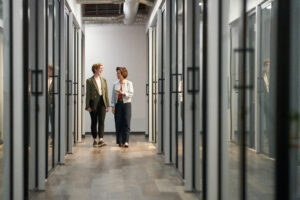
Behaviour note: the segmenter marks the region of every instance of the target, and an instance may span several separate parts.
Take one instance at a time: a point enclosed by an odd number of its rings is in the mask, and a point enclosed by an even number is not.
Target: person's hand
[[[115,114],[115,109],[116,108],[112,107],[112,113]]]
[[[109,112],[110,110],[109,106],[106,110],[106,112]]]
[[[123,94],[121,90],[117,90],[115,91],[119,94]]]
[[[89,106],[88,111],[88,112],[92,112],[92,110]]]

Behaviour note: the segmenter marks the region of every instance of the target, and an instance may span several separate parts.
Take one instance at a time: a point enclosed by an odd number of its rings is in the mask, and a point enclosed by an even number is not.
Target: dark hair
[[[92,67],[93,74],[94,73],[96,73],[94,72],[102,66],[104,65],[101,63],[96,63],[98,64],[94,64]]]
[[[126,67],[118,67],[117,66],[116,71],[120,71],[121,75],[126,79],[128,76],[128,71]]]

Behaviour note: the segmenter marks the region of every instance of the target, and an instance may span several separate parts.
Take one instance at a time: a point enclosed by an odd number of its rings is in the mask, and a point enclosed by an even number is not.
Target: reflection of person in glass
[[[114,83],[113,88],[111,102],[112,108],[112,112],[115,116],[116,136],[116,143],[121,147],[123,146],[127,148],[129,145],[130,124],[131,118],[131,100],[133,96],[134,91],[132,82],[126,79],[128,75],[128,71],[127,71],[126,67],[117,67],[116,72],[117,70],[117,75],[118,81]]]
[[[178,89],[179,93],[179,97],[181,109],[181,119],[183,120],[184,109],[183,98],[183,80],[180,80],[179,83]]]
[[[109,112],[109,106],[110,108],[109,102],[107,84],[106,79],[104,79],[101,75],[103,71],[103,64],[101,63],[97,63],[92,66],[92,70],[94,74],[91,78],[87,79],[86,84],[86,110],[90,113],[91,119],[91,127],[92,135],[94,140],[93,145],[94,147],[98,146],[99,147],[106,145],[104,141],[103,142],[104,130],[104,122],[106,114],[106,112]],[[98,143],[97,141],[97,134],[99,138],[99,139]],[[97,129],[97,123],[98,125],[98,132]]]
[[[52,65],[48,65],[48,115],[50,123],[50,126],[48,131],[50,139],[49,141],[51,146],[53,144],[53,140],[54,126],[54,97],[53,76],[53,72],[54,70]]]
[[[272,144],[272,139],[270,122],[271,118],[270,107],[271,109],[270,100],[270,61],[269,59],[265,59],[264,61],[263,76],[263,98],[264,117],[264,122],[266,134],[268,138],[268,143],[270,153],[270,155],[272,150],[271,148]]]

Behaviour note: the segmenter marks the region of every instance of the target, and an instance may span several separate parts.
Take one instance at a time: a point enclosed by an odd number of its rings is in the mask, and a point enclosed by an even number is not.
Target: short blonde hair
[[[102,66],[104,65],[101,63],[96,63],[98,64],[94,64],[92,67],[93,74],[94,73],[96,73],[94,72]]]

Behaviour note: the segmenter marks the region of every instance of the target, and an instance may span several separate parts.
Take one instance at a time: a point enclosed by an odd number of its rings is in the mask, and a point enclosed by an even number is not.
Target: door
[[[184,178],[184,83],[184,27],[184,0],[176,0],[176,15],[177,37],[177,44],[176,55],[177,59],[176,70],[176,107],[175,111],[176,113],[176,140],[176,165],[180,173]]]
[[[274,25],[275,17],[274,5],[273,0],[264,4],[260,6],[261,12],[261,28],[260,35],[261,39],[260,54],[259,77],[259,88],[258,92],[259,100],[259,108],[260,121],[258,125],[259,127],[259,135],[261,138],[261,148],[263,153],[273,158],[275,154],[275,139],[274,120],[273,116],[274,116],[273,110],[274,102],[272,98],[274,94],[274,69],[274,55],[273,51],[274,47],[274,43],[275,31],[275,23]]]
[[[57,81],[57,77],[55,67],[56,69],[55,62],[55,48],[54,43],[55,45],[54,28],[55,28],[54,23],[54,0],[47,0],[47,40],[46,42],[47,46],[47,67],[46,65],[47,73],[47,83],[46,81],[47,89],[47,96],[46,125],[47,129],[46,142],[47,146],[46,147],[47,157],[46,161],[47,163],[46,168],[47,174],[47,178],[49,174],[53,169],[55,164],[54,160],[55,136],[56,126],[55,113],[56,107],[55,102],[56,96],[55,92]]]
[[[158,121],[158,78],[157,59],[157,27],[154,27],[152,30],[152,74],[152,136],[151,141],[155,143],[157,142]]]
[[[164,99],[165,93],[164,88],[165,80],[164,67],[165,49],[164,45],[165,31],[165,16],[166,18],[165,8],[163,8],[163,10],[159,13],[158,22],[158,64],[158,115],[158,132],[159,136],[158,141],[158,152],[163,154],[164,152],[164,114],[165,116],[164,107]]]

